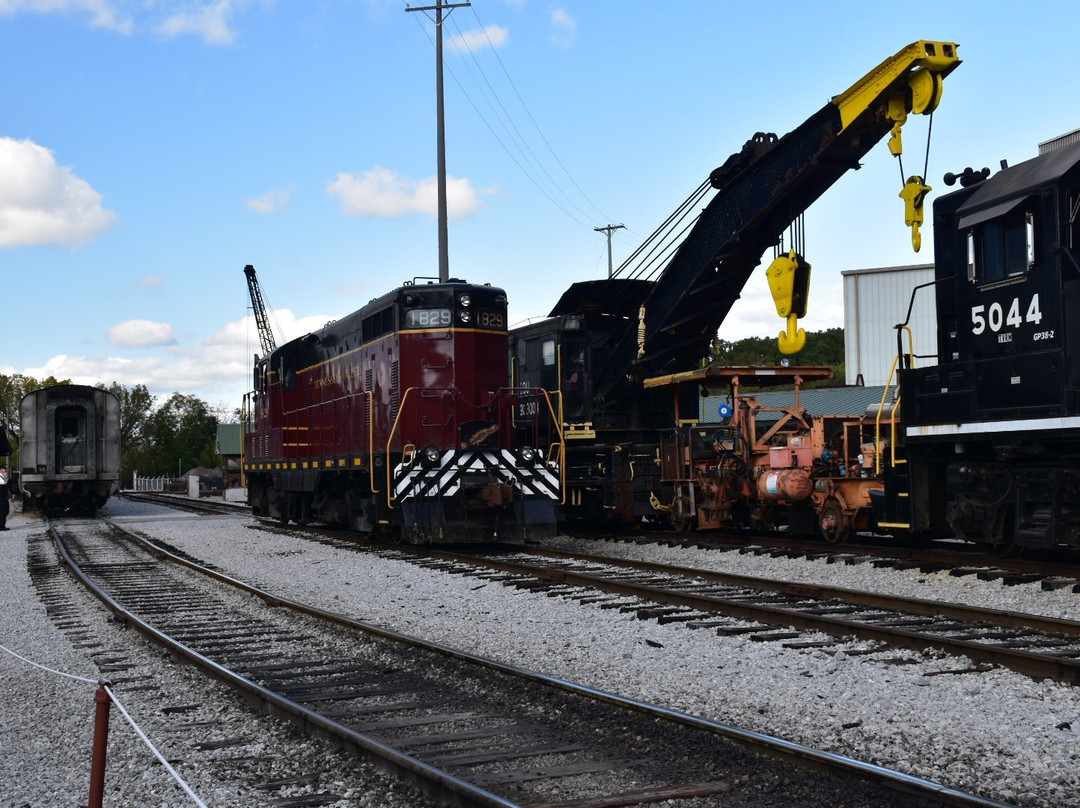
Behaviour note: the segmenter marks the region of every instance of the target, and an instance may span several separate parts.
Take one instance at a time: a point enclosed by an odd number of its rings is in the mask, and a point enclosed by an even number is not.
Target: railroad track
[[[837,547],[818,541],[774,535],[748,536],[744,534],[704,533],[691,537],[668,531],[645,531],[628,535],[596,534],[582,537],[640,544],[660,544],[720,550],[733,550],[763,555],[828,559],[840,563],[868,563],[896,569],[918,568],[927,571],[948,571],[954,575],[973,575],[983,580],[999,580],[1008,585],[1038,582],[1045,591],[1068,588],[1080,594],[1080,565],[1061,557],[993,556],[977,548],[940,543],[930,546],[903,547],[890,544],[848,543]],[[122,497],[129,500],[147,502],[208,515],[248,512],[246,506],[230,505],[222,502],[147,492],[125,492]]]
[[[174,495],[152,492],[124,492],[119,497],[134,502],[145,502],[204,515],[241,514],[248,514],[249,510],[246,505],[239,505],[229,504],[219,500],[196,499],[178,495]]]
[[[823,586],[786,582],[593,555],[520,547],[517,559],[504,554],[484,556],[401,546],[397,551],[453,564],[478,565],[519,577],[501,579],[518,587],[570,587],[565,592],[601,590],[628,599],[607,604],[660,622],[681,622],[692,628],[708,628],[723,634],[746,634],[754,641],[778,641],[793,647],[808,645],[800,632],[819,631],[838,637],[877,641],[893,647],[920,650],[935,648],[970,659],[980,665],[998,665],[1033,676],[1072,682],[1080,681],[1080,622]],[[970,573],[992,580],[1011,573],[1005,570],[951,569],[955,573]],[[751,549],[772,554],[806,554],[781,542],[778,547]],[[1014,571],[1016,584],[1041,577],[1041,572]],[[850,554],[829,553],[830,559],[852,561]],[[902,560],[891,555],[885,563],[890,566],[902,565]],[[933,550],[939,565],[948,554]],[[325,531],[311,531],[318,535],[336,536]]]
[[[891,647],[921,650],[935,648],[987,665],[999,665],[1033,676],[1080,682],[1080,622],[818,585],[774,580],[657,563],[522,546],[515,554],[486,555],[440,551],[426,548],[397,548],[450,570],[484,569],[498,573],[500,583],[595,600],[590,593],[603,592],[613,597],[601,607],[622,609],[647,619],[682,623],[691,628],[715,630],[719,634],[744,634],[757,641],[778,641],[795,648],[822,643],[806,639],[803,632],[820,631],[835,637],[877,641]]]
[[[878,566],[902,569],[918,568],[927,571],[947,571],[955,575],[974,575],[983,580],[999,580],[1008,585],[1038,582],[1044,590],[1070,589],[1080,594],[1080,567],[1073,558],[1045,552],[1020,553],[1012,556],[996,555],[970,544],[943,541],[917,546],[900,546],[883,539],[884,543],[875,543],[869,538],[863,543],[852,542],[841,545],[831,545],[818,540],[772,534],[751,535],[743,533],[701,533],[691,537],[668,531],[644,531],[632,534],[592,533],[577,531],[576,535],[586,539],[649,545],[654,544],[716,550],[733,550],[761,555],[816,559],[824,558],[840,563],[872,563]]]
[[[692,798],[695,806],[830,805],[1004,805],[865,764],[602,693],[418,641],[295,604],[248,587],[100,522],[67,522],[53,528],[59,548],[74,572],[128,622],[274,710],[291,714],[307,726],[364,753],[448,803],[463,805],[596,808]]]

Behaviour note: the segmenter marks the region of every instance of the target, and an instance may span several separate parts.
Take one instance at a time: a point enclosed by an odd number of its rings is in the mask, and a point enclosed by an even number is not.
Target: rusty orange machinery
[[[829,542],[843,542],[853,531],[871,527],[870,490],[883,487],[874,473],[877,444],[861,413],[833,413],[811,417],[800,403],[800,387],[807,381],[832,378],[828,367],[712,367],[645,380],[645,387],[672,389],[675,406],[674,426],[662,434],[660,459],[664,494],[654,498],[654,505],[679,530],[731,528],[773,529],[782,526],[799,533],[818,533]],[[723,386],[730,392],[718,423],[702,423],[695,413],[680,413],[678,389],[685,385],[696,385],[704,396]],[[792,404],[767,408],[742,388],[757,389],[788,387],[794,391]]]

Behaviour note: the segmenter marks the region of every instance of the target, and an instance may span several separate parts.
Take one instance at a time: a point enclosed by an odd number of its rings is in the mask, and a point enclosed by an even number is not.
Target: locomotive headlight
[[[422,459],[426,465],[433,466],[439,461],[441,453],[439,448],[435,446],[427,446],[422,451]]]
[[[471,298],[469,294],[466,293],[459,296],[459,302],[462,307],[469,307],[471,304]]]
[[[520,450],[519,455],[522,461],[527,464],[531,464],[535,462],[537,455],[536,450],[531,447],[524,447]]]
[[[467,310],[463,310],[459,312],[459,318],[462,323],[469,323],[472,319],[472,312]]]

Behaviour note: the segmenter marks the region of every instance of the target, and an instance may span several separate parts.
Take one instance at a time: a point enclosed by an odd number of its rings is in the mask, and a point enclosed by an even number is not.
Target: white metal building
[[[895,326],[907,320],[909,304],[911,308],[910,326],[916,355],[936,355],[936,310],[933,286],[918,289],[912,306],[912,290],[934,280],[934,264],[917,265],[849,270],[843,272],[846,384],[885,385],[897,353],[897,334]],[[903,347],[908,350],[907,338]]]
[[[1042,155],[1061,147],[1080,141],[1080,128],[1070,132],[1039,144],[1039,154]]]

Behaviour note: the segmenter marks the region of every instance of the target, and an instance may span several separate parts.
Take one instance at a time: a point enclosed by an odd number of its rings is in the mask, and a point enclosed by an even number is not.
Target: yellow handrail
[[[898,353],[894,358],[885,385],[875,418],[875,474],[881,475],[881,454],[880,450],[881,438],[881,419],[897,367],[902,355]],[[896,421],[901,399],[898,395],[895,401],[895,405],[890,412],[889,422],[890,426],[889,440],[890,456],[890,465],[896,465]],[[899,326],[908,337],[908,366],[913,368],[914,360],[913,333],[909,325]]]
[[[391,445],[399,424],[407,400],[409,396],[415,388],[411,387],[406,389],[400,400],[397,413],[388,436],[386,448],[387,504],[389,509],[393,509],[393,501],[395,497],[392,487],[392,465],[390,461]]]
[[[565,452],[565,439],[563,427],[563,399],[561,389],[555,394],[558,398],[558,414],[552,404],[550,391],[540,388],[544,395],[548,408],[549,414],[553,418],[559,440],[549,448],[548,454],[549,462],[551,457],[551,450],[558,446],[558,462],[560,487],[561,495],[560,504],[566,505],[566,475]]]

